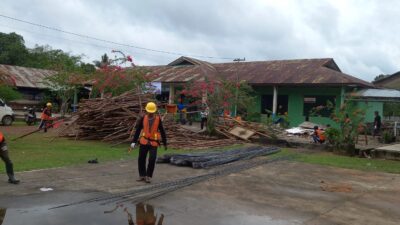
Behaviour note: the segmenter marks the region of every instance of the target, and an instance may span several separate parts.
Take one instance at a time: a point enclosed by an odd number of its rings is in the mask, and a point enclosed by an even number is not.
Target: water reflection
[[[3,208],[0,208],[0,225],[3,223],[6,213],[7,209]]]
[[[154,208],[152,205],[140,203],[136,205],[136,225],[161,225],[163,224],[164,216],[162,213],[158,219],[158,214],[155,214]],[[124,207],[123,203],[118,205],[116,205],[113,209],[106,211],[103,212],[106,213],[112,213],[116,211],[117,209],[121,208],[127,215],[128,221],[128,225],[135,225],[135,223],[132,214],[129,212],[128,207]]]

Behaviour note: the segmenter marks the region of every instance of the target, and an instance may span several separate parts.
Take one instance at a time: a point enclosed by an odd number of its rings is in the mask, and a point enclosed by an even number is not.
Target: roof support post
[[[174,103],[175,93],[175,88],[173,84],[170,84],[169,87],[169,98],[168,102],[169,104],[173,104]]]
[[[76,87],[74,89],[73,104],[73,112],[77,112],[78,100],[78,91]]]
[[[343,86],[341,87],[340,102],[340,106],[342,106],[344,104],[345,100],[345,87]]]
[[[273,107],[272,112],[273,118],[275,117],[277,113],[278,97],[278,91],[276,86],[274,86],[273,89]]]

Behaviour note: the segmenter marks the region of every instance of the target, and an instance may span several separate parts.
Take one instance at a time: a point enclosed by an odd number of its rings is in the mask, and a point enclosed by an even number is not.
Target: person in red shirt
[[[320,144],[324,143],[326,138],[325,137],[324,131],[320,130],[318,126],[314,126],[314,131],[312,135],[311,135],[313,139],[314,143],[320,143]]]
[[[4,161],[6,168],[6,172],[8,176],[9,177],[8,182],[12,184],[18,184],[20,181],[15,178],[14,175],[13,164],[9,157],[8,151],[8,147],[5,141],[5,138],[2,132],[0,132],[0,158]]]

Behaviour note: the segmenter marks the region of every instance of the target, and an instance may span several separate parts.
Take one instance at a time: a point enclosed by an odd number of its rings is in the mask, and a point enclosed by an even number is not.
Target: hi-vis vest
[[[47,114],[52,114],[47,111],[50,109],[45,108],[42,113],[41,115],[41,119],[44,120],[51,120],[51,116]]]
[[[143,121],[143,127],[140,139],[140,141],[139,141],[141,145],[146,145],[150,144],[150,145],[155,147],[159,146],[160,142],[160,134],[158,131],[158,129],[160,121],[160,117],[156,115],[153,122],[152,126],[150,129],[149,122],[149,116],[147,115],[145,115]]]

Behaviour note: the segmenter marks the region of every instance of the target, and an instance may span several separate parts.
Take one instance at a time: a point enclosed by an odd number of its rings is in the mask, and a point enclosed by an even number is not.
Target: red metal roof
[[[4,65],[0,64],[0,79],[9,85],[17,87],[40,88],[48,88],[42,81],[47,77],[57,73],[54,71],[41,69],[31,68],[16,66]]]
[[[182,57],[165,66],[158,66],[146,67],[156,82],[175,83],[193,81],[199,81],[203,80],[207,77],[211,79],[218,77],[234,81],[239,77],[239,80],[244,80],[253,85],[301,85],[318,86],[322,85],[331,86],[347,86],[352,85],[366,87],[372,87],[374,86],[370,83],[341,72],[339,68],[332,58],[314,59],[284,60],[269,61],[218,63],[211,63],[186,57]]]

